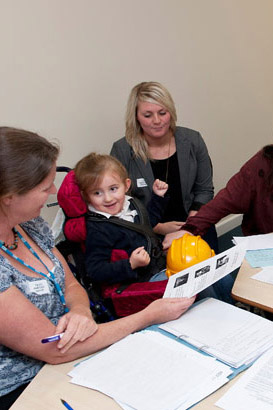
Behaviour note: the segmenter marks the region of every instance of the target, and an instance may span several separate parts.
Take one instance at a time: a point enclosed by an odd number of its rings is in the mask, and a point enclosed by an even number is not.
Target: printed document
[[[273,349],[270,349],[255,362],[252,367],[248,369],[245,373],[237,382],[216,404],[219,407],[225,410],[273,410]]]
[[[192,266],[189,268],[175,274],[169,277],[163,297],[190,297],[195,295],[208,287],[236,269],[241,266],[245,253],[246,241],[241,244],[233,247],[224,252]]]
[[[168,332],[195,346],[199,349],[213,356],[235,368],[249,364],[272,346],[273,346],[273,322],[262,317],[213,298],[209,298],[194,305],[184,314],[179,318],[161,325],[159,327]]]
[[[92,356],[73,369],[69,374],[72,378],[71,382],[100,391],[115,399],[124,409],[151,410],[185,410],[191,405],[204,398],[213,391],[227,382],[232,370],[227,366],[208,356],[203,355],[175,340],[157,331],[148,331],[137,332],[125,338],[99,353]]]

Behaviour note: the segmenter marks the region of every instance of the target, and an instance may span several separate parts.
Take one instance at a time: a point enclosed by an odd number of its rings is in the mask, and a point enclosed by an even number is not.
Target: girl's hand
[[[150,257],[146,250],[145,251],[144,246],[137,248],[131,253],[129,260],[132,269],[137,269],[135,268],[147,266],[150,262]]]
[[[73,309],[63,316],[60,319],[56,328],[56,334],[64,332],[62,339],[58,342],[57,347],[60,349],[61,353],[65,353],[72,346],[77,342],[83,341],[94,334],[97,331],[98,327],[92,316],[91,311],[84,306],[80,305],[73,307]]]
[[[168,189],[168,184],[165,182],[158,179],[156,179],[153,184],[153,192],[157,195],[161,197],[165,197],[164,196]]]

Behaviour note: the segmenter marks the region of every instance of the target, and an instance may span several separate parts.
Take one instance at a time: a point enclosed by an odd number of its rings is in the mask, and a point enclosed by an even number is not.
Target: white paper
[[[238,367],[252,361],[273,345],[273,322],[252,313],[215,299],[210,298],[194,306],[178,319],[160,325],[160,328],[175,335],[202,350],[212,355],[234,367]]]
[[[129,336],[90,358],[74,368],[69,374],[73,374],[73,383],[98,390],[112,397],[124,407],[140,410],[166,410],[183,409],[188,407],[181,407],[184,403],[195,402],[202,399],[214,389],[228,381],[227,376],[232,373],[230,368],[210,357],[205,356],[185,346],[179,342],[158,332],[144,331]]]
[[[219,407],[225,410],[273,410],[273,349],[271,349],[258,359],[256,363],[249,369],[246,372],[238,381],[216,404]]]
[[[266,249],[273,248],[273,232],[268,234],[254,235],[250,236],[240,237],[233,237],[233,240],[235,244],[240,244],[246,242],[244,241],[248,241],[247,244],[247,250],[251,250]]]
[[[243,244],[235,246],[224,252],[182,271],[170,276],[163,297],[190,297],[195,295],[205,289],[225,276],[239,267],[242,263],[245,253],[246,241]]]
[[[273,267],[271,266],[272,267],[267,267],[262,269],[261,271],[256,274],[250,277],[253,279],[267,283],[272,284],[273,284]]]

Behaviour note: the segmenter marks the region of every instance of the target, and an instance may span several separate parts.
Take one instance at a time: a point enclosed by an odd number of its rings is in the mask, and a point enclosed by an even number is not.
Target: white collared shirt
[[[119,213],[114,215],[107,213],[99,211],[90,204],[88,204],[88,209],[92,212],[94,212],[104,216],[109,219],[112,216],[118,217],[118,218],[129,221],[130,222],[134,222],[134,219],[137,214],[138,214],[136,210],[130,210],[130,201],[131,197],[127,195],[126,194],[123,206],[123,209]]]

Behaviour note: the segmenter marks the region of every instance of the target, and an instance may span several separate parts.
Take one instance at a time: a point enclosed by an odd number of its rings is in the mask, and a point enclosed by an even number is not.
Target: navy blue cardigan
[[[133,251],[138,247],[143,246],[147,249],[147,240],[144,235],[126,227],[115,225],[109,222],[108,218],[99,216],[104,219],[98,222],[87,219],[87,231],[86,244],[85,265],[88,278],[92,283],[105,283],[109,284],[118,283],[126,281],[137,282],[141,280],[141,276],[146,275],[149,267],[132,269],[128,259]],[[153,194],[150,202],[147,208],[151,225],[154,226],[159,222],[161,218],[168,200],[167,195],[163,198]],[[111,259],[113,250],[121,250],[127,252],[128,258],[112,262]],[[139,224],[139,216],[136,216],[134,222]],[[131,201],[130,209],[135,209]],[[163,268],[160,266],[158,272]]]

